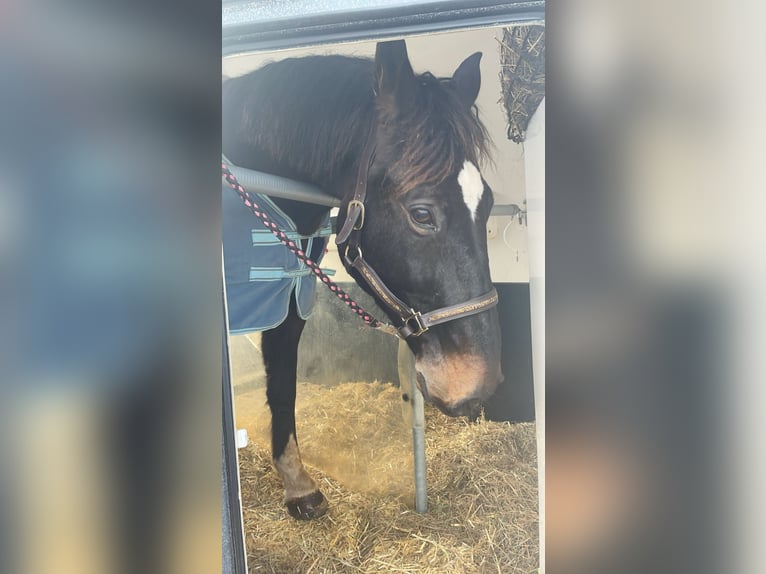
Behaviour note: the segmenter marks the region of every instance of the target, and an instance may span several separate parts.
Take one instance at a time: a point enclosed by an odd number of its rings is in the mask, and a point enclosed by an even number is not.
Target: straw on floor
[[[237,412],[247,413],[247,425],[253,442],[239,453],[249,572],[298,573],[345,572],[472,573],[476,572],[535,573],[538,563],[537,487],[535,425],[452,419],[427,406],[427,440],[429,512],[423,516],[414,512],[411,437],[401,414],[401,390],[389,384],[346,383],[331,388],[299,383],[297,412],[298,436],[304,461],[332,505],[327,515],[311,523],[291,520],[283,506],[281,482],[272,467],[268,447],[268,413],[261,392],[238,398],[245,406]]]

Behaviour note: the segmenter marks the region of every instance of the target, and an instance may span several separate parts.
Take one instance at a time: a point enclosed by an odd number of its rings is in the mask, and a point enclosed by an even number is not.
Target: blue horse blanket
[[[285,247],[245,205],[235,191],[224,185],[222,197],[223,243],[224,269],[230,333],[238,334],[271,329],[282,323],[287,316],[291,295],[295,291],[298,313],[304,320],[312,313],[316,284],[315,276],[310,269]],[[307,237],[299,234],[293,221],[266,196],[259,194],[253,194],[254,199],[280,228],[294,241],[307,240],[308,244],[305,251],[317,264],[322,259],[331,231],[329,212],[321,227],[313,236]],[[329,275],[334,271],[323,270]]]

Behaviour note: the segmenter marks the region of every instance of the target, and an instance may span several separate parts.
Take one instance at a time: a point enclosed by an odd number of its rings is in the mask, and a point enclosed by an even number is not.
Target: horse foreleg
[[[272,457],[274,465],[283,482],[286,506],[292,517],[300,519],[312,519],[323,515],[327,511],[328,503],[302,464],[295,431],[295,414],[297,355],[298,345],[305,323],[297,314],[294,297],[290,304],[288,315],[283,323],[274,329],[263,332],[261,344],[267,377],[267,396],[272,416]]]

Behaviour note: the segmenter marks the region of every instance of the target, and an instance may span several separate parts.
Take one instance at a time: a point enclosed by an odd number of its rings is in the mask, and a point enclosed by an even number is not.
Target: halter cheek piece
[[[365,201],[367,190],[368,173],[375,157],[375,127],[373,127],[363,150],[353,194],[346,206],[346,217],[342,227],[337,233],[335,242],[339,248],[342,259],[347,268],[353,268],[375,294],[386,309],[399,317],[399,325],[394,327],[393,333],[405,339],[411,336],[417,337],[433,326],[457,319],[474,315],[494,307],[498,301],[498,295],[494,288],[487,293],[458,304],[441,308],[424,313],[414,310],[393,294],[370,265],[364,260],[360,243],[361,233],[365,220]]]

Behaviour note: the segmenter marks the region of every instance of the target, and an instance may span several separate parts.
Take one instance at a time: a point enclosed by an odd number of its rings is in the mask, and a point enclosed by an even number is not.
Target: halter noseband
[[[376,148],[376,123],[373,127],[363,150],[358,171],[353,194],[346,206],[346,217],[342,227],[337,233],[335,241],[345,265],[356,270],[365,282],[387,309],[399,317],[400,325],[395,327],[396,333],[403,339],[420,336],[431,327],[457,319],[480,313],[494,307],[499,300],[495,288],[484,294],[461,303],[422,313],[410,307],[393,294],[370,265],[364,260],[360,243],[361,233],[365,220],[365,203],[369,170],[373,162]],[[352,259],[348,254],[355,255]]]

